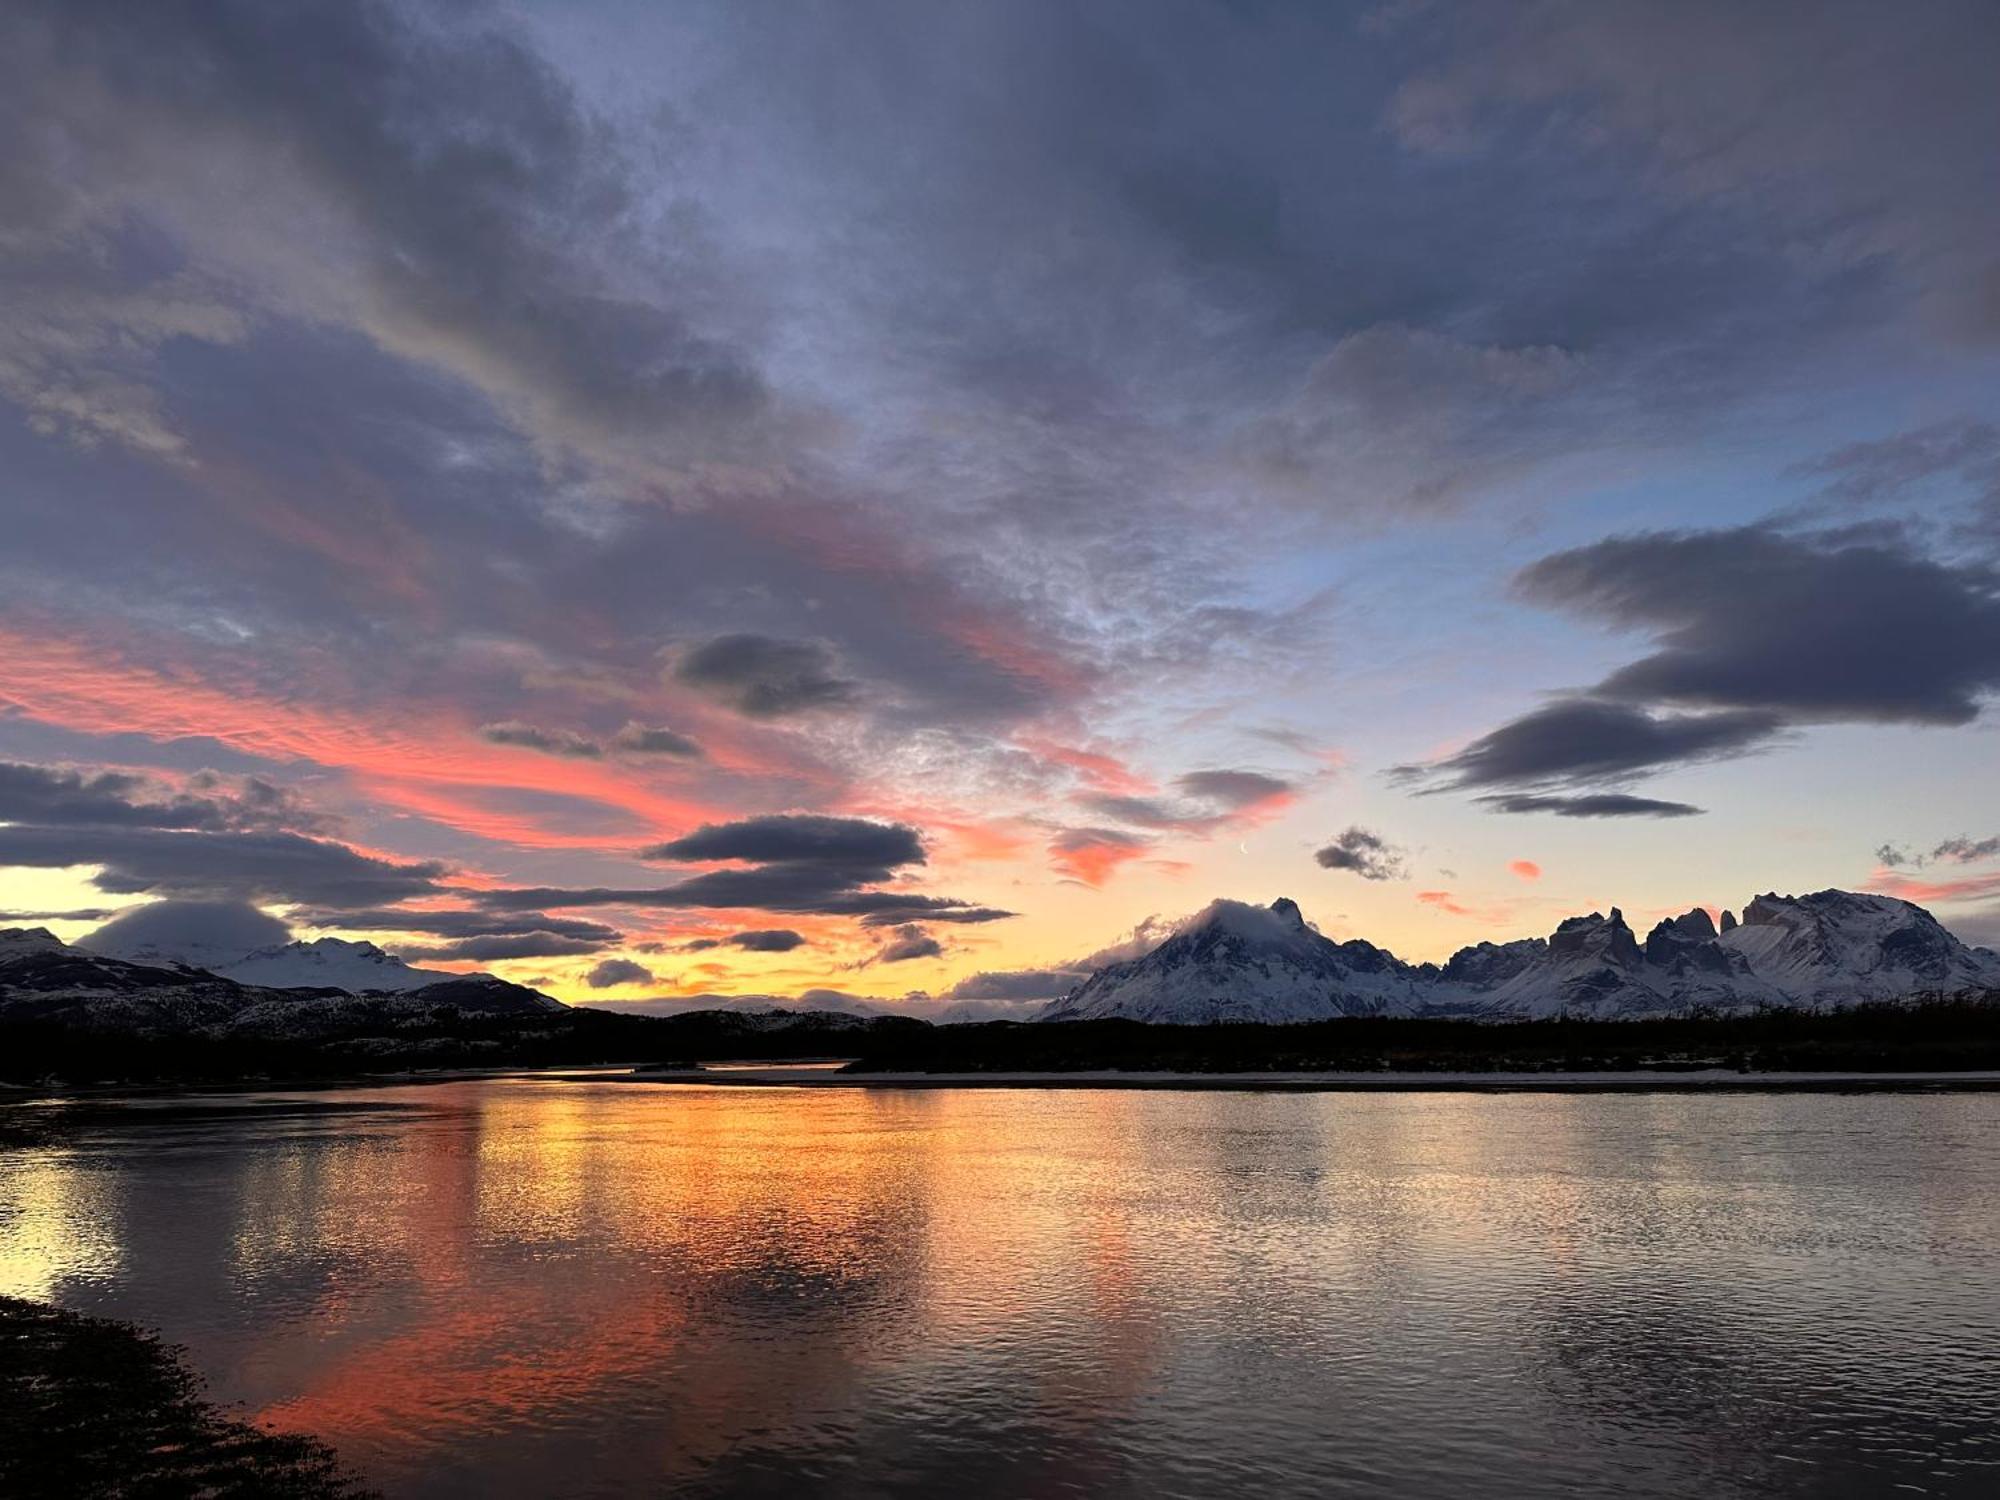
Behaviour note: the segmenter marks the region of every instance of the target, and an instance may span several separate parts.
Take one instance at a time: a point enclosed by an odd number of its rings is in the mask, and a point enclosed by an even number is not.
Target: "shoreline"
[[[583,1074],[541,1074],[557,1081],[719,1087],[959,1089],[963,1088],[1048,1088],[1298,1092],[1513,1092],[1611,1093],[1626,1092],[2000,1092],[2000,1070],[1933,1072],[1740,1072],[1732,1070],[1557,1072],[1279,1072],[1202,1073],[1132,1070],[967,1072],[838,1072],[780,1067],[738,1068],[721,1071],[703,1070]]]

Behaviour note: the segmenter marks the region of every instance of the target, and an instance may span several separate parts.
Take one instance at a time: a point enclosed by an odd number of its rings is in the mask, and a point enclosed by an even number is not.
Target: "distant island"
[[[1288,899],[1265,908],[1219,900],[1145,955],[1101,969],[1031,1020],[938,1026],[912,1017],[777,1007],[646,1015],[575,1006],[489,975],[444,975],[411,969],[368,945],[326,939],[217,966],[235,973],[321,980],[305,984],[256,983],[149,954],[145,963],[70,946],[41,928],[0,930],[0,1078],[17,1085],[348,1078],[418,1070],[632,1064],[661,1069],[720,1059],[843,1058],[854,1072],[1069,1071],[1120,1068],[1202,1073],[1268,1070],[1425,1071],[1680,1068],[1913,1071],[2000,1068],[2000,956],[1960,943],[1919,906],[1879,896],[1831,891],[1800,897],[1760,896],[1718,925],[1702,910],[1658,924],[1641,944],[1617,912],[1569,919],[1549,938],[1468,947],[1443,965],[1410,965],[1362,940],[1335,942],[1314,931]]]

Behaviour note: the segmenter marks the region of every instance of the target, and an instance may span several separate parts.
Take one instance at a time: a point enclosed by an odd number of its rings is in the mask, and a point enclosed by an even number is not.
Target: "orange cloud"
[[[1064,745],[1055,741],[1037,737],[1017,735],[1013,742],[1040,760],[1073,771],[1093,790],[1113,795],[1146,795],[1156,790],[1156,783],[1132,771],[1116,758],[1105,753]]]
[[[1108,829],[1085,828],[1070,830],[1057,837],[1049,847],[1052,867],[1069,878],[1093,887],[1102,885],[1120,866],[1144,854],[1150,845],[1147,840]]]
[[[1517,859],[1509,863],[1507,867],[1510,872],[1522,880],[1531,882],[1541,879],[1542,869],[1537,863],[1524,859]]]
[[[553,758],[480,740],[468,726],[417,724],[391,713],[377,719],[274,697],[252,682],[219,680],[185,665],[149,665],[126,660],[114,647],[0,631],[0,655],[8,664],[0,701],[31,718],[94,734],[135,733],[157,740],[207,738],[246,753],[273,759],[306,761],[347,773],[388,804],[475,834],[531,844],[538,838],[533,818],[486,808],[448,788],[516,789],[600,802],[634,817],[632,836],[675,832],[729,813],[710,804],[653,792],[612,765]],[[541,839],[563,845],[564,835],[542,831]]]
[[[1868,890],[1920,904],[1962,901],[2000,895],[2000,873],[1970,876],[1957,879],[1927,881],[1879,869],[1868,882]]]

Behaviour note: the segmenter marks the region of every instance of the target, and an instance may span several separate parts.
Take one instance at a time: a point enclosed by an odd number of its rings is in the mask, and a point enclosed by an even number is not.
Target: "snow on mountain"
[[[124,911],[79,940],[78,947],[105,957],[157,967],[185,966],[214,972],[252,952],[290,942],[290,928],[247,902],[173,899],[153,902]]]
[[[1750,902],[1739,925],[1725,912],[1720,930],[1703,909],[1662,921],[1641,944],[1618,909],[1565,919],[1549,938],[1469,946],[1442,965],[1409,965],[1364,940],[1335,943],[1307,925],[1294,902],[1282,899],[1267,909],[1227,900],[1213,903],[1148,954],[1106,967],[1040,1013],[1041,1020],[1120,1018],[1189,1024],[1223,1021],[1301,1021],[1374,1014],[1522,1019],[1560,1015],[1613,1018],[1782,1007],[1825,1008],[1921,995],[2000,991],[2000,955],[1965,946],[1917,906],[1885,897],[1824,890],[1804,897],[1761,896]]]
[[[406,991],[465,977],[448,971],[418,969],[370,943],[328,937],[309,942],[299,941],[259,949],[219,965],[210,965],[211,971],[242,983],[272,988],[334,988],[356,993],[372,991]]]
[[[1752,970],[1795,1004],[1816,1007],[1835,1006],[1861,999],[1893,999],[1919,992],[1949,992],[2000,986],[2000,954],[1964,945],[1918,905],[1885,896],[1828,890],[1794,898],[1768,894],[1756,897],[1744,908],[1741,923],[1721,938],[1721,946],[1743,958]]]
[[[1091,1019],[1114,1016],[1140,1020],[1203,1023],[1229,1021],[1289,1022],[1352,1015],[1413,1012],[1424,1003],[1419,972],[1363,940],[1337,944],[1308,926],[1295,903],[1282,898],[1268,908],[1218,899],[1149,954],[1099,970],[1069,995],[1051,1003],[1039,1020]]]
[[[421,986],[354,994],[338,988],[266,987],[183,966],[165,967],[132,963],[64,944],[42,929],[0,929],[0,1021],[39,1021],[79,1030],[159,1035],[191,1032],[269,1037],[304,1037],[351,1028],[358,1021],[379,1021],[389,1025],[449,1007],[467,1015],[520,1015],[567,1010],[559,1000],[488,975],[426,975]]]

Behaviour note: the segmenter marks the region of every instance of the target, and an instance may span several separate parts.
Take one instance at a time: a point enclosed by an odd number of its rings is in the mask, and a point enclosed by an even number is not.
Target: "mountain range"
[[[467,1015],[522,1016],[568,1010],[559,1000],[490,975],[463,975],[413,969],[368,944],[326,939],[251,953],[220,973],[173,962],[139,963],[63,943],[44,928],[0,928],[0,1023],[39,1023],[79,1032],[299,1039],[348,1030],[359,1020],[394,1023],[404,1017],[427,1017],[446,1007]],[[242,975],[269,976],[278,982],[246,982]]]
[[[1919,997],[2000,992],[2000,954],[1961,943],[1920,906],[1884,896],[1827,890],[1801,896],[1762,895],[1716,921],[1702,908],[1658,922],[1641,942],[1618,909],[1565,919],[1549,937],[1467,946],[1443,964],[1409,964],[1364,939],[1335,942],[1308,925],[1296,903],[1282,898],[1265,907],[1219,899],[1156,948],[1137,958],[1103,968],[1037,1014],[1044,1021],[1122,1018],[1159,1023],[1298,1022],[1353,1016],[1630,1019],[1701,1012],[1731,1014],[1774,1008],[1817,1010]]]

